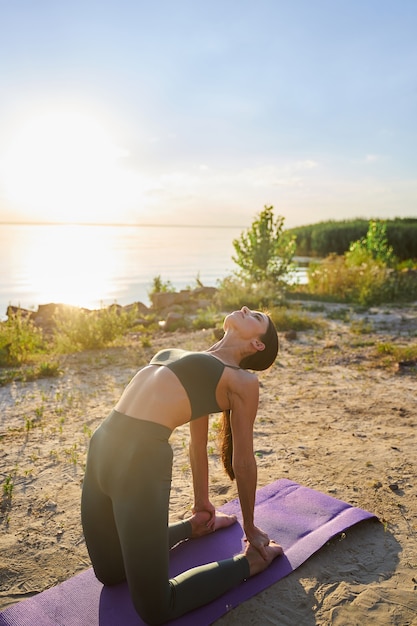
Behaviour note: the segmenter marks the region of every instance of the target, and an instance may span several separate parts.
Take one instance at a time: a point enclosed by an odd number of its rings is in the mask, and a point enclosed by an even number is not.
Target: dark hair
[[[233,453],[233,441],[231,427],[230,416],[231,410],[224,410],[221,428],[219,434],[219,438],[221,453],[221,457],[224,468],[227,474],[231,480],[234,480],[235,476],[232,463]]]
[[[264,350],[255,353],[243,358],[239,365],[243,369],[250,369],[258,371],[268,369],[274,362],[278,353],[279,345],[277,331],[270,317],[268,316],[269,321],[267,330],[260,338],[265,345]],[[233,442],[230,418],[230,410],[225,410],[223,413],[222,427],[220,433],[220,442],[222,463],[226,472],[232,481],[235,477],[232,463],[233,453]]]
[[[268,369],[274,362],[278,353],[279,345],[277,331],[274,324],[268,315],[268,327],[265,333],[259,338],[265,345],[264,350],[252,354],[243,358],[239,365],[243,369],[250,369],[259,371]]]

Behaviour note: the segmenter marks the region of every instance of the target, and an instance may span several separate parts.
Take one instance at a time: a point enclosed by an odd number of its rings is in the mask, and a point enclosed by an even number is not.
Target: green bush
[[[400,270],[395,268],[396,260],[392,247],[388,242],[385,223],[371,220],[366,236],[350,245],[349,251],[342,256],[338,255],[329,255],[323,262],[311,264],[308,270],[308,282],[307,291],[312,294],[330,297],[337,301],[350,302],[366,306],[397,301],[409,301],[417,298],[417,280],[416,271],[408,267]]]
[[[232,259],[240,268],[238,273],[244,280],[249,281],[277,284],[281,283],[293,269],[293,258],[295,250],[295,237],[284,231],[284,218],[279,216],[275,219],[272,206],[265,206],[253,222],[250,228],[241,234],[239,238],[234,240],[233,244],[236,254]]]
[[[390,301],[394,295],[392,270],[383,266],[380,262],[369,259],[360,265],[348,265],[345,256],[330,255],[323,262],[311,264],[308,270],[308,292],[320,296],[329,296],[336,301],[370,305]]]
[[[376,346],[376,352],[381,355],[387,355],[392,357],[392,359],[398,362],[401,361],[413,361],[417,359],[417,343],[411,343],[406,346],[401,346],[389,343],[378,343]]]
[[[153,278],[151,287],[149,291],[148,290],[148,295],[151,297],[152,294],[159,293],[164,293],[175,292],[175,289],[170,280],[163,281],[161,275],[158,275]]]
[[[302,312],[295,311],[286,307],[273,307],[268,312],[278,331],[281,332],[290,330],[301,331],[322,329],[326,326],[326,322],[324,320],[313,317]]]
[[[285,305],[281,295],[277,290],[276,286],[269,284],[265,284],[249,285],[234,277],[228,277],[223,280],[215,297],[214,304],[218,310],[227,311],[236,310],[245,305],[253,309],[267,311],[270,315],[277,327],[278,331],[295,330],[297,331],[322,328],[324,323],[302,312],[295,311]]]
[[[55,318],[55,330],[54,337],[57,350],[63,352],[71,352],[105,347],[126,333],[134,324],[137,317],[137,312],[135,306],[127,311],[115,305],[98,311],[87,311],[80,309],[71,309],[60,311]]]
[[[10,316],[7,321],[0,323],[0,365],[7,366],[18,365],[27,362],[30,357],[34,354],[44,351],[46,347],[42,332],[39,328],[36,327],[29,317],[25,316],[19,312]]]
[[[347,264],[354,266],[360,266],[372,260],[379,261],[383,266],[392,267],[396,266],[397,260],[394,254],[393,247],[389,245],[386,233],[386,223],[372,220],[369,224],[369,228],[365,237],[354,242],[350,245],[349,250],[345,255]]]
[[[212,328],[216,327],[222,319],[222,315],[213,307],[211,306],[206,309],[199,309],[197,312],[197,316],[193,319],[192,324],[192,328],[196,330]]]
[[[243,279],[237,276],[229,276],[218,282],[218,289],[213,302],[218,309],[227,311],[239,309],[244,305],[257,310],[273,306],[281,302],[283,297],[282,289],[275,284],[268,281],[263,281],[255,283]]]
[[[313,264],[308,269],[308,284],[306,288],[309,294],[330,297],[333,301],[352,303],[367,306],[393,302],[409,302],[417,299],[417,270],[398,270],[387,267],[379,261],[369,259],[360,265],[351,265],[346,262],[346,256],[331,255],[322,262]]]

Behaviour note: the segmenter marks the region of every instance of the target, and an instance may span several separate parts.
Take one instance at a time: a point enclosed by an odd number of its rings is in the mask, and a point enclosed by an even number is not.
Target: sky
[[[146,0],[0,0],[0,221],[38,221],[151,224],[248,225],[265,205],[273,205],[276,214],[284,217],[286,228],[332,219],[417,217],[417,2],[410,0]]]

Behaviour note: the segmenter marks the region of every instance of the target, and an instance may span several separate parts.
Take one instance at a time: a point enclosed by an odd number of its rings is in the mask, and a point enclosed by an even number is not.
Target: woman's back
[[[211,354],[206,352],[193,353],[180,350],[166,350],[159,353],[152,359],[151,364],[138,372],[127,387],[116,406],[116,410],[137,419],[153,421],[164,425],[172,429],[200,416],[228,409],[230,396],[234,387],[239,386],[249,377],[254,376],[236,366],[227,365]]]

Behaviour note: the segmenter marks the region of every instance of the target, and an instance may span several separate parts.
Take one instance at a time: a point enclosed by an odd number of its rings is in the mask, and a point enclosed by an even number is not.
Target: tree
[[[284,231],[284,217],[279,216],[275,218],[273,212],[273,206],[265,206],[264,210],[259,213],[249,229],[242,233],[238,239],[234,240],[233,245],[237,255],[231,258],[241,269],[239,273],[243,278],[257,282],[264,282],[278,283],[284,280],[286,275],[293,269],[292,261],[295,253],[296,243],[296,236]]]
[[[346,258],[349,264],[354,265],[360,265],[370,259],[372,259],[388,267],[392,267],[396,265],[397,260],[394,254],[393,247],[389,245],[386,233],[386,222],[375,220],[371,220],[365,237],[351,244],[349,250],[346,254]]]

